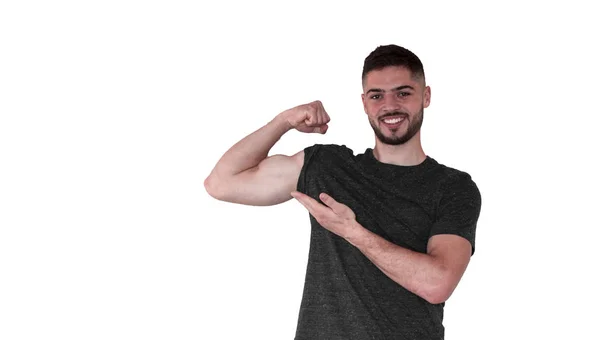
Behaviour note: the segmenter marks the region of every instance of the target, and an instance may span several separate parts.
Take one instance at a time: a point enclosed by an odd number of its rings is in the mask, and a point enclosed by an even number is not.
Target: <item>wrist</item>
[[[359,222],[355,221],[350,227],[347,234],[344,238],[350,243],[354,246],[360,249],[369,235],[369,231],[360,224]]]
[[[277,127],[278,129],[284,133],[294,128],[289,122],[288,120],[287,113],[288,111],[286,110],[277,115],[270,123]]]

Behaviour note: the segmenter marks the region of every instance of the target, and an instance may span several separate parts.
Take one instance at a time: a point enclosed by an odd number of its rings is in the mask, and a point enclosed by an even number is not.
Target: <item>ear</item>
[[[430,105],[431,97],[431,90],[430,86],[426,86],[425,91],[424,89],[423,104],[424,108],[426,108]]]
[[[365,113],[367,113],[366,104],[366,100],[364,92],[362,95],[361,93],[361,97],[363,105],[363,106]]]

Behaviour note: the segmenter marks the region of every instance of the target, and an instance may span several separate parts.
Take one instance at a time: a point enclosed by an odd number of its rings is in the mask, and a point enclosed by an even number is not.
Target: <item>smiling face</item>
[[[413,138],[420,130],[423,120],[424,108],[428,107],[430,102],[430,89],[422,77],[413,77],[411,71],[401,66],[389,66],[381,69],[373,70],[366,74],[363,83],[363,90],[362,99],[364,108],[377,138],[384,144],[395,145],[404,144]]]

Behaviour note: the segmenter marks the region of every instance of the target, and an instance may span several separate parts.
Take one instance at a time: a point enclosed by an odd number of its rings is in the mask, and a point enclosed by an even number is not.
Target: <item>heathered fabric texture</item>
[[[373,155],[372,148],[358,155],[344,145],[316,144],[305,149],[305,159],[296,189],[321,202],[317,196],[323,191],[353,210],[359,223],[367,229],[400,246],[426,254],[428,238],[436,234],[455,234],[466,238],[472,245],[474,254],[476,224],[479,217],[481,202],[480,192],[468,174],[443,165],[430,157],[417,166],[399,166],[379,162]],[[311,225],[310,251],[295,340],[432,339],[444,339],[443,315],[444,303],[433,305],[391,280],[355,247],[342,238],[328,231],[309,214]]]

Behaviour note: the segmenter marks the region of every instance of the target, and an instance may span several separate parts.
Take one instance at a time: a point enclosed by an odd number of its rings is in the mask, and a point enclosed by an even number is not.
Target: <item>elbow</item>
[[[442,273],[435,281],[430,283],[427,288],[422,291],[421,297],[431,304],[440,304],[445,302],[449,299],[453,292],[456,285],[452,281],[448,273]]]
[[[426,292],[422,296],[425,300],[431,304],[440,304],[446,302],[449,298],[451,294],[451,292],[446,288],[441,286],[439,287],[435,287],[430,289]]]
[[[213,175],[209,175],[204,181],[204,187],[207,193],[212,197],[216,199],[221,200],[222,198],[222,190],[219,189],[220,186],[217,180]]]

